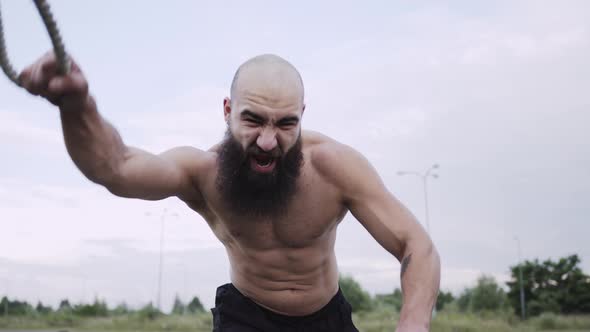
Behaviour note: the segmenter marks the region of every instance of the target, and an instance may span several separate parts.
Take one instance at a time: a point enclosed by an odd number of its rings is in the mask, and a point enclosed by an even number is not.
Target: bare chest
[[[228,210],[217,193],[213,197],[210,201],[211,212],[207,220],[215,234],[225,245],[237,245],[241,247],[261,250],[284,247],[295,248],[303,248],[312,246],[324,237],[329,235],[346,214],[346,209],[340,201],[338,194],[335,189],[312,176],[308,175],[299,180],[297,191],[285,207],[284,212],[275,217],[255,218],[237,215]]]

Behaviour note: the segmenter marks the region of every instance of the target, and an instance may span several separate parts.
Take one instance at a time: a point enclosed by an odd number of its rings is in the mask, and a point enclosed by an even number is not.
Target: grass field
[[[54,330],[106,332],[157,331],[165,331],[210,332],[212,328],[212,321],[210,313],[201,313],[201,314],[181,316],[167,315],[152,319],[138,315],[130,315],[106,318],[88,318],[82,319],[69,315],[52,315],[45,317],[0,318],[0,330],[15,330],[19,329],[40,330]],[[486,314],[464,314],[449,312],[440,312],[433,320],[431,331],[436,332],[463,332],[544,331],[590,331],[590,316],[561,316],[548,314],[522,322],[517,317],[507,314],[490,313]],[[369,312],[354,314],[353,319],[360,332],[375,332],[394,331],[394,327],[398,317],[396,312],[382,309]]]

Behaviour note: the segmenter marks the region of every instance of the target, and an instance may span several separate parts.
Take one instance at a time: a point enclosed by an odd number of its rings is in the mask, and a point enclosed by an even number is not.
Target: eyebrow
[[[277,122],[281,123],[290,122],[295,122],[295,123],[299,121],[299,117],[297,116],[287,116],[282,118]]]
[[[255,113],[247,109],[244,109],[240,114],[241,117],[248,117],[252,118],[257,121],[264,122],[266,121],[266,118],[263,116]],[[277,123],[293,122],[297,123],[299,121],[299,117],[297,116],[285,116],[277,121]]]
[[[262,116],[251,111],[246,109],[241,112],[241,117],[250,117],[258,121],[265,121],[265,118]]]

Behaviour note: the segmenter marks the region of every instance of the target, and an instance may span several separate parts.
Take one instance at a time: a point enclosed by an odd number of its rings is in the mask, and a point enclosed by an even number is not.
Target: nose
[[[276,131],[269,128],[264,128],[258,137],[256,143],[263,151],[268,152],[272,151],[278,144],[276,136]]]

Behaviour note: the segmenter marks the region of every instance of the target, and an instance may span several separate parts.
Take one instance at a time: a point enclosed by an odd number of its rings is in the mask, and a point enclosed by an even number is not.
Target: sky
[[[85,73],[102,115],[114,124],[126,143],[156,153],[184,144],[206,149],[222,139],[225,128],[222,105],[237,66],[253,56],[272,52],[296,65],[305,83],[307,105],[302,128],[319,131],[362,152],[377,169],[389,190],[425,224],[424,186],[419,176],[398,176],[399,171],[423,172],[436,163],[438,178],[427,180],[430,232],[442,259],[441,289],[458,294],[483,274],[494,276],[501,284],[509,279],[509,267],[519,262],[518,237],[523,259],[554,259],[578,253],[583,270],[590,274],[590,223],[590,48],[590,1],[411,2],[407,1],[301,1],[286,3],[262,1],[51,1],[51,5],[68,51]],[[56,306],[66,296],[73,303],[101,298],[111,305],[125,302],[134,308],[157,300],[161,234],[163,236],[161,308],[169,311],[176,293],[184,302],[197,295],[207,307],[213,306],[216,287],[229,281],[229,267],[225,251],[201,217],[173,198],[155,202],[118,198],[84,178],[72,163],[63,144],[58,109],[0,77],[0,295]],[[351,275],[372,294],[387,293],[400,286],[398,262],[375,242],[349,213],[338,229],[336,252],[341,274]],[[49,38],[31,1],[3,0],[1,5],[9,57],[19,71],[50,49]]]

